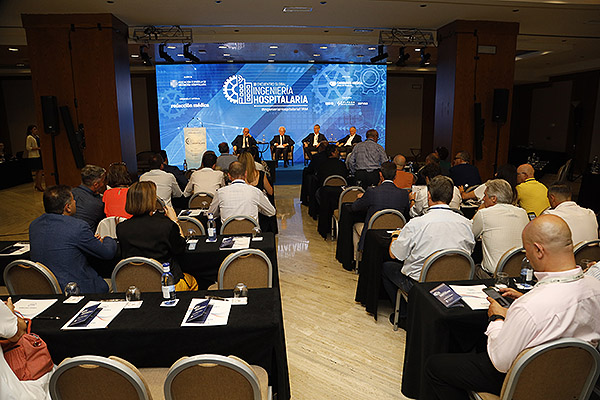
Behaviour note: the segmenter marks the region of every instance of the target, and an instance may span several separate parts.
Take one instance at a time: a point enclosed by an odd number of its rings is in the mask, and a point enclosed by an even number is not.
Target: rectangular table
[[[486,337],[484,333],[487,327],[487,310],[471,310],[468,306],[452,308],[446,308],[428,292],[439,284],[440,282],[416,283],[409,293],[406,342],[402,381],[402,393],[406,396],[413,398],[427,398],[429,388],[424,383],[425,363],[430,355],[444,353],[464,353],[475,350],[480,352],[486,349]],[[473,285],[478,284],[493,285],[494,281],[490,279],[452,282],[445,282],[449,284]]]
[[[129,361],[138,367],[169,367],[181,357],[207,353],[238,356],[248,362],[265,368],[269,375],[269,383],[280,399],[290,399],[289,380],[281,306],[278,289],[250,289],[247,306],[232,306],[227,326],[201,327],[179,327],[192,298],[199,298],[209,292],[178,292],[179,304],[173,308],[158,307],[162,299],[160,293],[142,293],[143,306],[139,309],[123,310],[105,329],[60,331],[61,327],[90,300],[94,300],[119,297],[124,298],[123,294],[88,295],[79,304],[63,304],[64,296],[20,296],[27,298],[59,298],[57,302],[42,314],[46,316],[61,316],[60,320],[33,319],[32,330],[46,341],[54,362],[57,364],[67,357],[88,354],[104,356],[116,355]],[[231,297],[233,291],[211,291],[210,294]],[[15,301],[20,297],[14,296]]]

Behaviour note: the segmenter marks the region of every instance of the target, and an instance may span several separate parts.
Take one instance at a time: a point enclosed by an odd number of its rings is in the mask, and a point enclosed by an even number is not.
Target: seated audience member
[[[224,173],[221,171],[215,170],[217,157],[213,151],[206,151],[202,158],[202,168],[193,172],[183,194],[187,197],[200,192],[205,192],[214,195],[219,188],[225,186]]]
[[[471,221],[453,211],[448,205],[451,201],[454,187],[451,179],[440,174],[428,182],[428,195],[429,211],[422,216],[411,219],[400,231],[393,234],[389,251],[391,256],[399,261],[389,261],[382,264],[382,278],[384,287],[390,299],[394,304],[398,287],[408,293],[413,284],[419,280],[425,260],[436,251],[448,249],[459,249],[471,253],[474,247],[475,241],[473,234]]]
[[[421,170],[420,174],[425,180],[426,185],[419,185],[413,186],[410,196],[410,216],[413,217],[423,215],[427,210],[429,206],[428,199],[428,184],[434,177],[442,175],[438,164],[433,162],[425,165]],[[455,186],[452,192],[452,198],[449,204],[450,208],[455,209],[460,209],[461,200],[460,191]]]
[[[271,149],[273,156],[276,161],[283,157],[284,167],[287,168],[289,163],[289,153],[291,148],[295,143],[290,136],[286,134],[286,128],[282,126],[278,130],[279,134],[274,136],[270,143]]]
[[[216,217],[220,215],[222,222],[232,216],[240,215],[249,216],[259,221],[258,212],[267,216],[271,216],[275,215],[275,209],[263,192],[257,188],[247,184],[245,180],[246,176],[246,172],[243,164],[239,162],[235,162],[230,165],[229,175],[232,182],[227,186],[221,188],[217,191],[208,211]]]
[[[184,190],[188,182],[184,172],[182,171],[176,166],[169,165],[168,162],[167,154],[165,150],[160,150],[160,154],[163,159],[163,170],[171,174],[175,177],[178,184],[181,190]]]
[[[560,217],[566,222],[570,229],[572,234],[572,241],[575,246],[580,242],[598,239],[598,223],[595,214],[593,210],[581,207],[572,200],[572,193],[570,185],[565,182],[554,182],[548,189],[548,198],[551,208],[546,210],[543,214],[552,214]]]
[[[241,154],[239,157],[239,161],[243,164],[246,172],[246,183],[262,191],[267,197],[272,205],[275,206],[274,194],[274,190],[269,180],[265,171],[258,171],[256,168],[256,164],[251,154],[246,152]],[[259,214],[259,224],[263,232],[272,232],[276,234],[278,233],[278,229],[276,216],[266,216],[262,214]]]
[[[383,162],[388,161],[388,157],[383,147],[377,143],[379,137],[378,132],[374,129],[369,129],[366,134],[366,140],[355,145],[352,151],[347,157],[346,164],[350,172],[354,175],[357,182],[365,189],[369,186],[379,184],[379,168]]]
[[[477,167],[471,164],[471,157],[469,153],[465,151],[457,153],[454,160],[454,166],[450,168],[449,172],[455,186],[463,186],[465,189],[469,186],[478,185],[482,183]]]
[[[478,210],[473,219],[473,233],[476,239],[481,237],[482,241],[483,259],[481,267],[488,275],[482,274],[477,270],[479,278],[488,278],[495,273],[498,262],[504,253],[514,247],[522,247],[521,235],[524,228],[529,221],[527,214],[522,208],[512,205],[513,193],[509,183],[501,179],[494,179],[486,182],[483,200],[484,208]]]
[[[426,180],[424,174],[423,176],[423,171],[426,166],[433,164],[440,168],[440,174],[444,175],[440,165],[440,161],[439,156],[435,153],[431,153],[426,156],[425,160],[425,164],[417,171],[417,180],[414,185],[421,186],[426,185]]]
[[[136,182],[130,187],[127,194],[126,211],[132,214],[131,218],[118,224],[116,229],[123,259],[136,256],[152,258],[161,263],[170,263],[170,269],[175,278],[177,291],[197,290],[198,286],[194,277],[188,274],[183,273],[175,256],[184,252],[186,241],[172,206],[166,206],[164,210],[156,210],[156,186],[152,181]]]
[[[76,282],[79,286],[82,293],[101,293],[108,292],[109,288],[107,284],[89,264],[87,256],[91,256],[107,260],[111,259],[116,255],[117,243],[111,237],[96,238],[87,223],[74,217],[77,205],[69,187],[62,185],[47,188],[44,193],[43,198],[45,213],[30,224],[29,233],[31,248],[31,260],[42,263],[53,272],[62,288],[69,282]]]
[[[340,152],[344,152],[347,155],[352,152],[354,146],[358,143],[362,142],[362,139],[360,135],[356,134],[357,129],[353,126],[349,128],[349,135],[347,135],[336,143],[337,146],[340,147]]]
[[[396,164],[389,162],[384,162],[380,168],[381,182],[378,186],[367,188],[365,193],[360,196],[352,205],[352,211],[357,212],[366,211],[365,223],[358,223],[354,224],[353,233],[353,240],[355,255],[355,260],[358,251],[362,251],[363,246],[367,229],[365,227],[368,223],[371,217],[378,211],[385,209],[396,209],[402,213],[408,222],[409,216],[409,202],[408,191],[397,187],[392,180],[397,174]]]
[[[449,155],[449,152],[447,148],[443,146],[441,146],[436,148],[435,152],[437,155],[440,161],[439,162],[441,170],[444,175],[449,175],[449,169],[451,168],[451,164],[447,159]]]
[[[49,389],[49,382],[52,372],[49,372],[36,380],[20,381],[15,374],[6,361],[0,346],[0,399],[5,400],[50,400]],[[12,343],[16,342],[27,332],[27,323],[22,317],[15,314],[14,307],[10,296],[6,303],[0,300],[0,338],[5,339]]]
[[[301,198],[302,204],[308,206],[308,213],[313,219],[317,220],[318,210],[318,205],[316,201],[316,192],[319,187],[318,179],[316,174],[323,162],[328,159],[326,150],[328,145],[325,141],[319,144],[317,150],[318,152],[312,158],[308,166],[304,168],[302,177]]]
[[[249,128],[243,128],[243,134],[236,137],[232,143],[233,150],[233,154],[238,156],[244,152],[250,152],[254,159],[258,161],[258,154],[259,156],[257,141],[250,134]]]
[[[104,193],[102,199],[104,203],[104,210],[106,217],[118,217],[129,218],[132,216],[125,211],[126,198],[129,185],[132,183],[131,178],[124,163],[114,163],[109,166],[107,177],[107,183],[109,187]]]
[[[344,162],[339,159],[339,149],[333,144],[327,144],[325,153],[328,157],[321,162],[316,170],[316,173],[318,181],[318,185],[322,186],[326,178],[333,175],[338,175],[347,178],[348,176],[348,171]]]
[[[93,165],[86,165],[81,170],[81,185],[72,189],[72,194],[77,204],[77,210],[74,217],[85,221],[90,227],[92,231],[95,231],[99,222],[105,218],[104,208],[104,204],[102,200],[102,194],[106,188],[106,170],[101,167]]]
[[[322,142],[327,142],[326,137],[320,133],[320,125],[316,124],[314,128],[313,132],[310,133],[302,140],[304,153],[307,159],[312,159],[312,152],[317,152],[318,145]]]
[[[500,395],[505,375],[521,351],[561,338],[578,338],[596,347],[600,339],[600,282],[595,278],[583,275],[581,268],[575,265],[571,235],[568,226],[561,218],[551,215],[542,215],[528,224],[522,233],[522,241],[539,283],[525,295],[513,289],[500,289],[503,296],[516,299],[507,310],[489,297],[490,305],[488,310],[489,324],[486,331],[487,338],[487,351],[480,353],[456,354],[442,354],[431,356],[426,363],[426,384],[435,394],[424,398],[446,400],[469,399],[467,392],[471,390]]]
[[[510,204],[514,204],[517,196],[516,190],[517,180],[517,170],[513,165],[509,164],[504,165],[500,166],[494,176],[498,179],[502,179],[506,181],[510,184],[513,194],[513,199]],[[467,192],[463,186],[459,186],[459,190],[463,201],[471,199],[480,202],[482,201],[485,194],[486,187],[484,182],[483,184],[479,185],[473,190]]]
[[[234,154],[229,154],[229,145],[225,142],[223,142],[218,145],[220,155],[217,159],[216,164],[216,168],[226,173],[227,173],[229,166],[232,162],[237,161],[237,156],[233,155]]]
[[[171,197],[181,197],[183,194],[178,184],[174,175],[164,171],[164,165],[162,157],[160,154],[155,154],[148,160],[151,170],[141,175],[139,179],[140,182],[149,181],[153,182],[156,186],[157,196],[164,201],[167,206],[172,206]]]
[[[534,179],[534,168],[529,164],[522,164],[517,169],[517,181],[518,185],[516,186],[517,196],[517,204],[521,207],[525,209],[527,213],[534,213],[537,217],[545,210],[550,207],[550,204],[547,195],[547,189],[545,185]]]
[[[403,155],[399,154],[394,157],[393,162],[396,167],[396,172],[395,176],[393,180],[394,184],[399,188],[404,189],[410,189],[414,183],[415,177],[412,173],[404,171],[406,163],[406,159]]]

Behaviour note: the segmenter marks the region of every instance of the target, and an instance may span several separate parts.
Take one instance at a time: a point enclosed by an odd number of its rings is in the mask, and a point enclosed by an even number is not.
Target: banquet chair
[[[291,145],[289,150],[288,153],[288,161],[290,161],[292,166],[294,165],[293,155],[294,153],[294,145]],[[271,146],[271,159],[276,162],[276,165],[278,165],[278,161],[283,159],[283,152],[278,159],[275,158],[275,151],[273,146]]]
[[[446,281],[469,280],[473,279],[475,272],[475,264],[469,253],[459,249],[447,249],[434,252],[425,260],[418,283],[427,282],[441,282]],[[400,289],[397,290],[394,314],[394,330],[398,330],[398,324],[401,300],[401,296],[408,302],[408,293]]]
[[[406,224],[406,220],[404,216],[400,211],[393,209],[384,209],[379,211],[378,211],[371,216],[367,225],[367,229],[400,229]]]
[[[559,182],[563,182],[566,181],[569,175],[570,170],[573,159],[569,159],[564,165],[560,167],[557,173],[557,178],[555,179]]]
[[[576,264],[581,266],[581,261],[581,260],[586,259],[597,261],[600,261],[600,240],[597,239],[595,240],[584,241],[579,243],[574,246],[574,253]],[[586,266],[582,266],[584,268]]]
[[[513,247],[505,252],[499,260],[496,269],[494,273],[494,279],[499,272],[506,272],[509,277],[520,277],[521,269],[521,263],[524,257],[526,257],[525,253],[525,249],[522,247]]]
[[[186,237],[191,236],[202,236],[206,235],[205,229],[201,222],[197,219],[193,217],[185,216],[179,216],[178,219],[179,224]]]
[[[237,283],[243,282],[249,288],[272,288],[273,280],[273,269],[271,261],[265,253],[258,249],[243,249],[229,255],[222,262],[218,272],[218,280],[217,284],[210,286],[209,290],[233,289]]]
[[[332,238],[335,238],[337,234],[340,215],[341,209],[343,203],[353,203],[357,199],[359,194],[366,192],[363,188],[359,186],[351,186],[344,189],[340,195],[338,204],[338,208],[333,212],[332,221]]]
[[[253,218],[249,216],[240,215],[236,215],[228,218],[223,222],[220,233],[222,235],[248,234],[252,233],[254,228],[259,226],[258,222]]]
[[[125,291],[129,286],[134,285],[142,292],[159,292],[162,290],[161,283],[161,277],[163,272],[162,265],[157,261],[153,259],[144,257],[130,257],[120,261],[115,267],[111,276],[111,284],[113,292]]]
[[[110,216],[112,217],[107,217],[101,220],[98,224],[96,231],[96,235],[103,237],[107,236],[117,240],[116,225],[123,221],[127,220],[127,218],[116,216]]]
[[[164,210],[166,206],[166,204],[164,200],[159,197],[157,197],[156,202],[156,206],[157,210]]]
[[[82,399],[91,400],[118,399],[123,400],[152,400],[147,383],[136,367],[124,360],[114,356],[108,358],[91,355],[84,355],[66,359],[61,362],[50,378],[49,387],[50,395],[53,400],[78,400]]]
[[[190,357],[184,357],[175,362],[169,370],[164,386],[164,392],[165,400],[183,400],[203,398],[214,400],[272,400],[272,389],[268,384],[268,374],[262,367],[250,365],[243,360],[234,356],[226,356],[211,354],[204,354]]]
[[[348,185],[346,180],[343,176],[339,175],[330,175],[324,181],[322,186],[326,186],[339,187]]]
[[[194,194],[193,194],[188,203],[188,209],[208,209],[214,197],[212,194],[205,192],[199,192]]]
[[[578,339],[568,338],[563,338],[540,345],[522,351],[513,363],[504,380],[500,396],[487,393],[470,392],[471,398],[477,400],[515,400],[536,399],[553,400],[576,399],[588,399],[592,392],[596,381],[600,373],[600,355],[596,349],[588,343]]]
[[[3,277],[5,284],[10,295],[31,294],[61,294],[62,292],[60,285],[57,279],[50,269],[40,263],[20,259],[13,261],[6,266],[4,270]]]

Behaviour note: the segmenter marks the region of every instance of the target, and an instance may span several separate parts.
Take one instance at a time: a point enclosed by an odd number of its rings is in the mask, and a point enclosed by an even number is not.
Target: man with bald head
[[[286,134],[286,128],[282,125],[278,130],[279,134],[274,136],[270,143],[271,147],[271,151],[273,155],[275,161],[279,160],[280,156],[283,156],[284,163],[284,167],[287,168],[288,166],[288,156],[290,149],[295,143],[290,136]]]
[[[406,159],[403,155],[399,154],[393,158],[393,162],[396,166],[396,173],[395,177],[393,181],[396,186],[401,189],[410,189],[415,181],[415,177],[412,173],[404,171],[404,168],[406,164]]]
[[[550,206],[547,196],[548,191],[545,185],[537,181],[534,177],[534,168],[529,164],[522,164],[517,169],[517,179],[518,185],[516,186],[517,194],[517,202],[519,206],[526,210],[527,214],[532,213],[538,216]]]
[[[250,135],[249,128],[245,127],[247,128],[243,128],[242,134],[237,136],[232,142],[233,150],[233,154],[239,155],[243,152],[250,152],[257,161],[258,157],[258,147],[256,139]]]
[[[489,324],[485,333],[488,337],[487,352],[476,354],[443,354],[431,356],[426,363],[426,378],[433,393],[421,398],[450,400],[459,399],[468,399],[467,391],[472,390],[500,394],[505,375],[522,350],[562,338],[577,338],[596,346],[600,340],[600,281],[592,277],[585,276],[574,260],[571,233],[567,224],[559,217],[552,215],[542,215],[528,224],[523,231],[522,238],[526,254],[534,270],[538,282],[531,291],[524,295],[513,289],[500,289],[503,296],[516,299],[507,310],[489,297]]]

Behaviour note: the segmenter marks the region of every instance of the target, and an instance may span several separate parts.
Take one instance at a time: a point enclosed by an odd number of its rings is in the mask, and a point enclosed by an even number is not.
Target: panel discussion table
[[[59,330],[65,323],[84,307],[87,301],[114,298],[125,298],[122,293],[86,295],[78,304],[63,304],[64,296],[13,296],[14,302],[20,298],[58,298],[57,302],[41,314],[41,316],[59,316],[61,320],[32,319],[32,330],[46,342],[54,362],[58,365],[64,358],[82,355],[119,356],[139,367],[159,367],[168,368],[181,357],[205,354],[235,355],[249,363],[261,366],[269,373],[269,383],[280,399],[290,399],[290,389],[280,297],[278,288],[266,289],[249,289],[248,304],[232,306],[227,326],[187,327],[180,326],[192,298],[200,298],[207,294],[232,298],[232,290],[188,292],[177,292],[179,303],[173,308],[160,307],[162,293],[142,293],[143,305],[138,309],[123,309],[106,329],[83,330]]]

